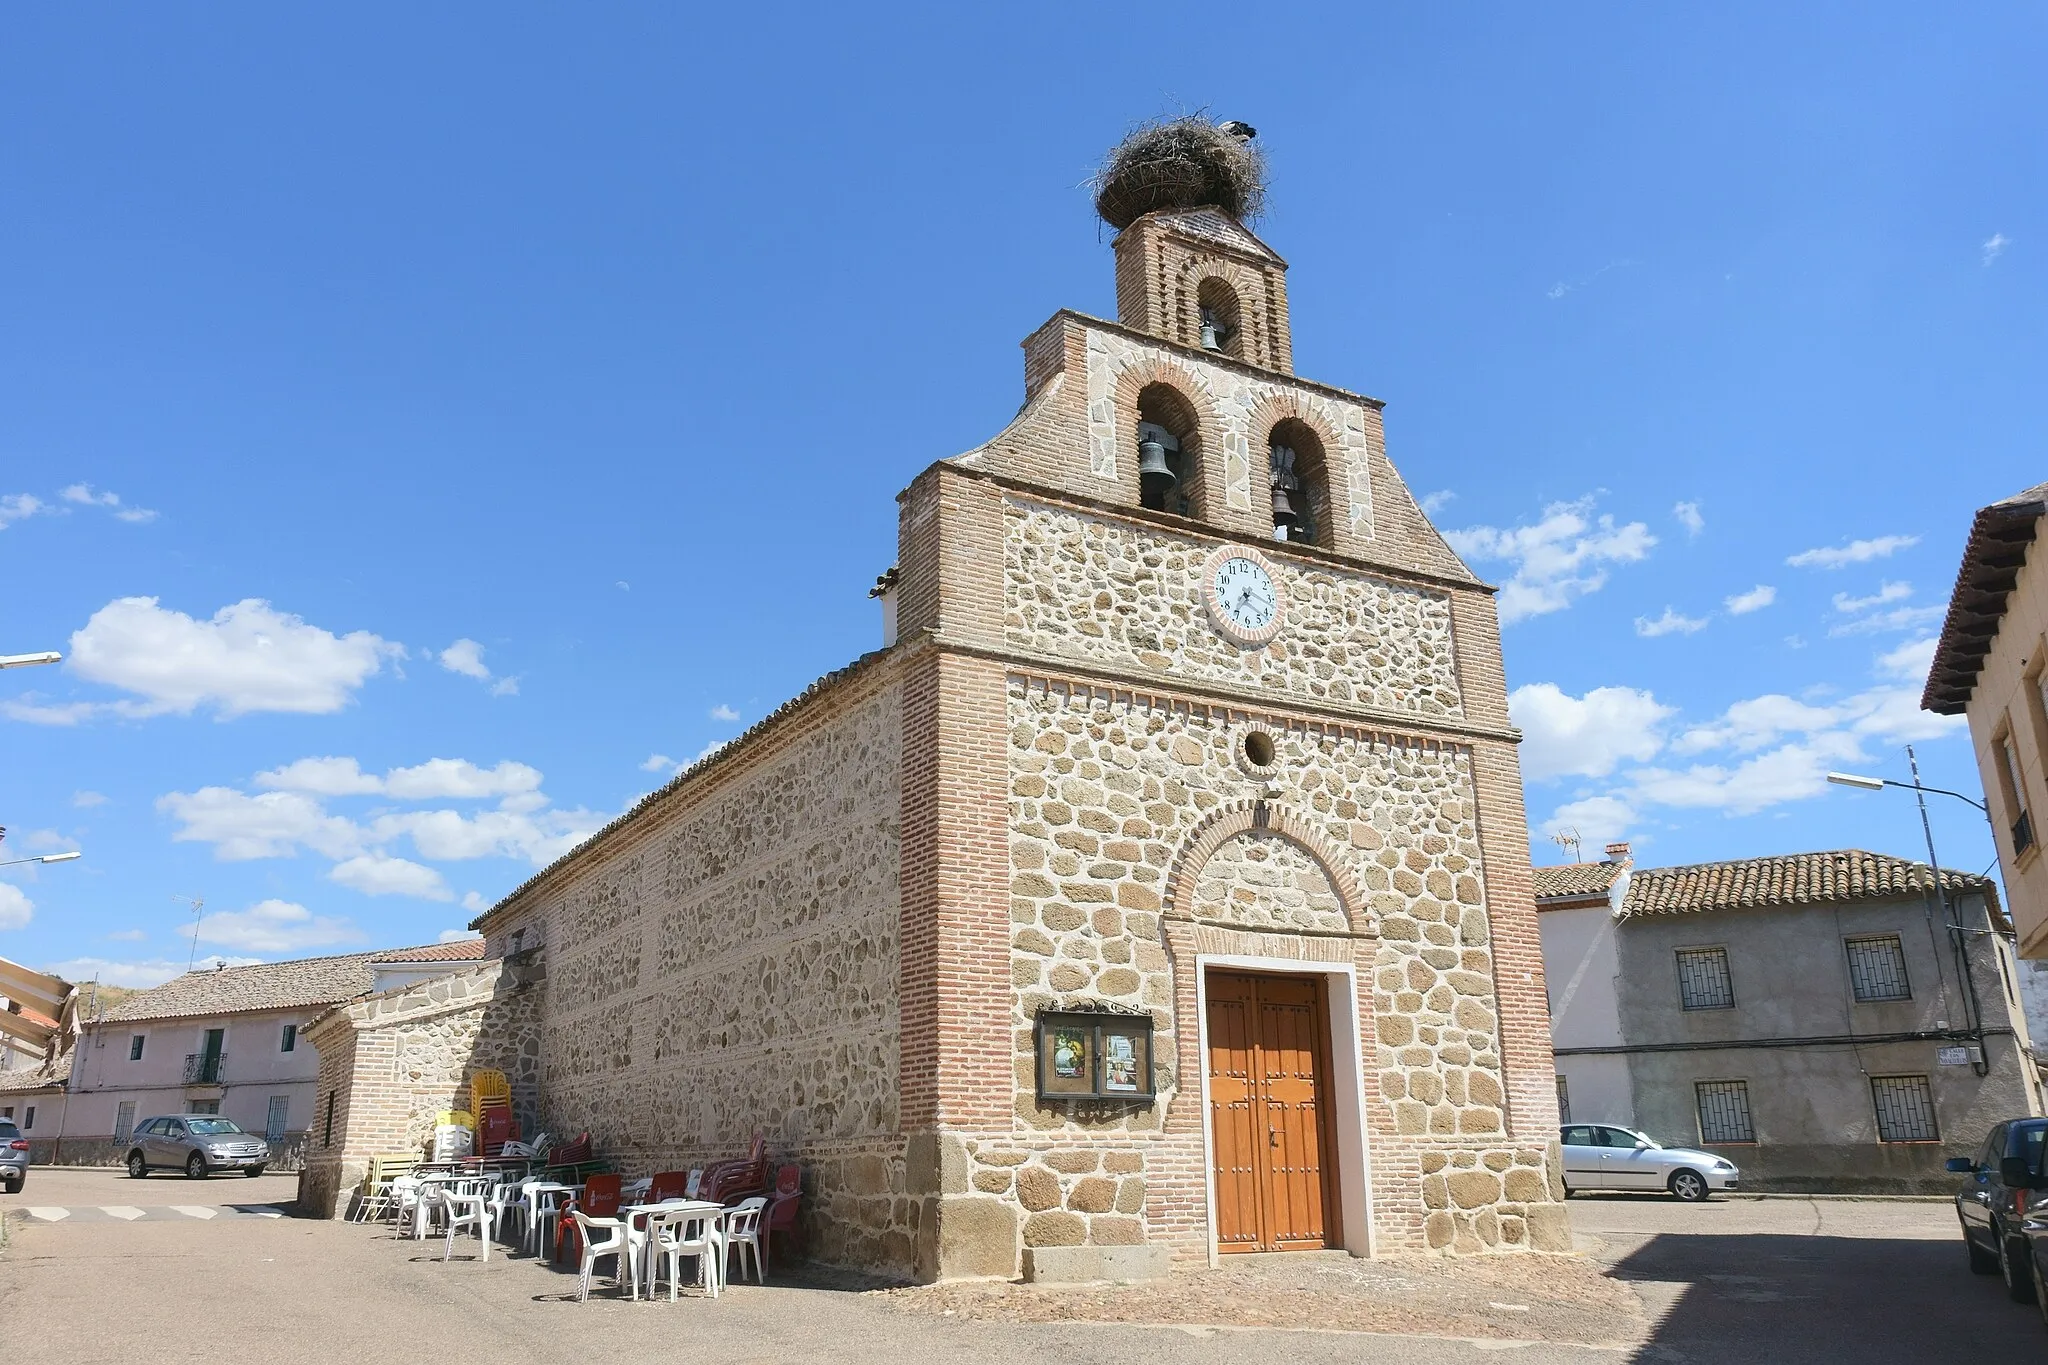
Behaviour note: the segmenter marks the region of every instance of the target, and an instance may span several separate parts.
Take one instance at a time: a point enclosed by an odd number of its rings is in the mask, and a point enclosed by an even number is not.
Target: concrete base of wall
[[[1026,1248],[1023,1253],[1024,1280],[1034,1283],[1074,1283],[1162,1279],[1169,1275],[1173,1258],[1170,1247],[1160,1244],[1119,1246],[1089,1246]]]

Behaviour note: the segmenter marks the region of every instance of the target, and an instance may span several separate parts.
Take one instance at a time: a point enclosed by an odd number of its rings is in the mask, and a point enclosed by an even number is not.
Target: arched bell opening
[[[1197,291],[1199,342],[1203,349],[1218,352],[1239,359],[1244,358],[1241,306],[1236,292],[1222,277],[1210,276],[1199,283]]]
[[[1274,540],[1330,547],[1334,518],[1323,441],[1312,426],[1296,418],[1287,418],[1273,426],[1268,443],[1268,476],[1271,498]]]
[[[1199,429],[1193,405],[1173,386],[1156,382],[1143,388],[1138,395],[1136,431],[1140,502],[1145,508],[1191,517],[1202,516],[1202,504]]]

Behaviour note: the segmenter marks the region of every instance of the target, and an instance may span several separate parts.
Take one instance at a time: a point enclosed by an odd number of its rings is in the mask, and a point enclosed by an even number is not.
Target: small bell
[[[1300,480],[1294,471],[1295,453],[1290,447],[1276,443],[1271,446],[1269,472],[1275,540],[1284,541],[1294,538],[1294,530],[1304,520],[1290,496],[1301,489]]]
[[[1138,471],[1141,477],[1160,476],[1173,481],[1176,477],[1167,461],[1165,446],[1149,436],[1139,444],[1139,460]]]
[[[1210,351],[1220,351],[1219,329],[1214,310],[1203,306],[1200,310],[1200,344],[1203,349]]]

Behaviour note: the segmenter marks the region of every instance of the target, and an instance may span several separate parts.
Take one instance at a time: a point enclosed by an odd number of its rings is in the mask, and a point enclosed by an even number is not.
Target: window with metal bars
[[[1929,1079],[1924,1076],[1873,1077],[1871,1083],[1880,1142],[1931,1142],[1940,1140]]]
[[[1727,1009],[1734,1006],[1731,977],[1725,948],[1681,948],[1676,954],[1682,1007],[1686,1010]]]
[[[1702,1081],[1696,1083],[1696,1097],[1702,1144],[1753,1143],[1756,1139],[1745,1081]]]
[[[1854,999],[1866,1003],[1909,1000],[1912,996],[1901,939],[1898,935],[1873,935],[1845,939]]]

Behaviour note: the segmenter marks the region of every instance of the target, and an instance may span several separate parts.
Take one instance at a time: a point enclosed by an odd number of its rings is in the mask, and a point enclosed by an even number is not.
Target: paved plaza
[[[374,1336],[418,1358],[488,1357],[577,1365],[593,1360],[993,1362],[1018,1360],[1240,1362],[1251,1349],[1302,1361],[1466,1362],[1507,1354],[1524,1362],[1926,1362],[1993,1353],[2031,1359],[2048,1341],[2034,1310],[2006,1302],[1995,1282],[1968,1274],[1948,1206],[1924,1202],[1735,1199],[1694,1206],[1618,1196],[1571,1202],[1580,1255],[1360,1261],[1329,1255],[1244,1259],[1182,1273],[1200,1293],[1161,1293],[1157,1288],[958,1285],[891,1289],[820,1274],[731,1287],[719,1301],[622,1302],[605,1286],[579,1306],[573,1276],[497,1251],[484,1263],[469,1240],[444,1264],[441,1242],[397,1239],[382,1228],[272,1216],[290,1179],[130,1182],[113,1171],[38,1171],[24,1195],[2,1199],[12,1240],[0,1260],[0,1321],[58,1333],[74,1362],[265,1360],[279,1365],[332,1360],[336,1343]],[[1410,1332],[1422,1309],[1451,1331]],[[61,1220],[30,1211],[70,1208]]]

